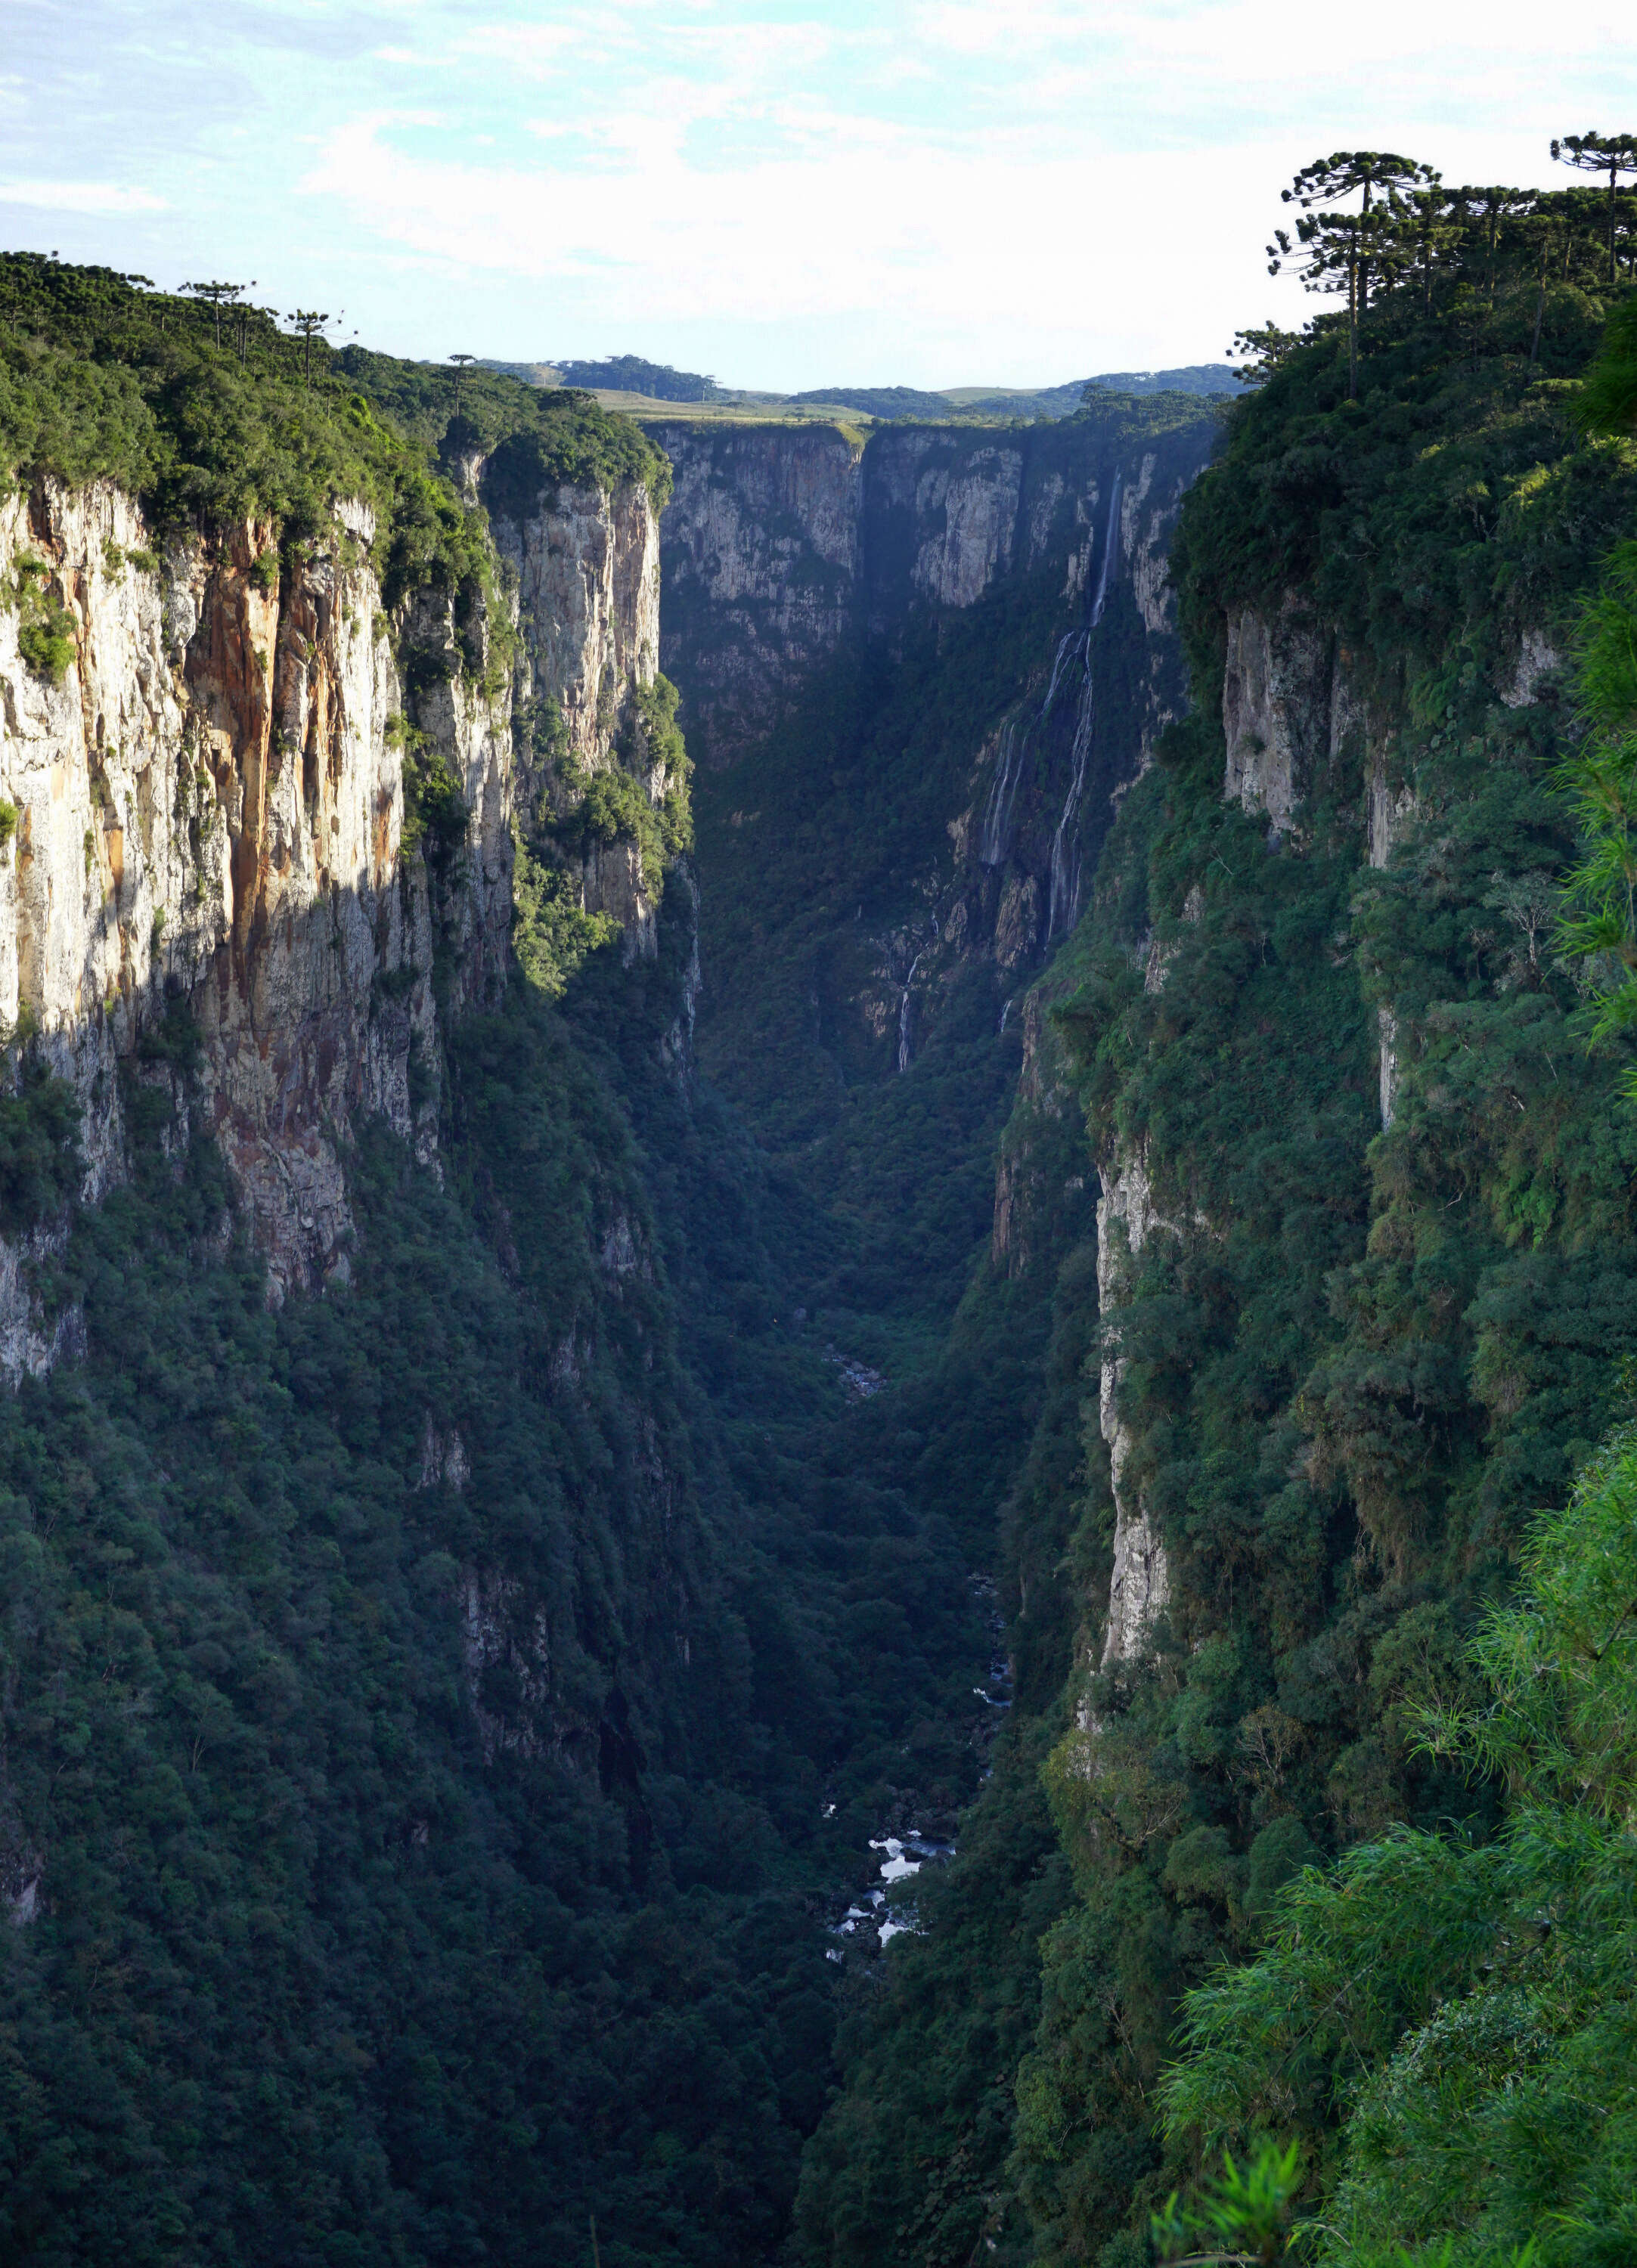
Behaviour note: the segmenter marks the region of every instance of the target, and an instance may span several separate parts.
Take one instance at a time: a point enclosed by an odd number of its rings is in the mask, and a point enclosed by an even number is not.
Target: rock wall
[[[728,762],[770,729],[793,685],[836,650],[855,620],[860,571],[862,451],[838,428],[716,426],[677,420],[645,429],[672,460],[675,485],[660,529],[664,563],[661,665],[686,690],[690,747],[705,762]]]
[[[634,694],[653,684],[660,668],[660,526],[646,484],[630,482],[615,489],[568,484],[520,499],[511,481],[489,482],[479,467],[476,490],[489,510],[495,546],[515,576],[527,678],[534,694],[549,696],[561,714],[570,762],[579,775],[609,770],[619,762],[616,745],[630,739]],[[624,839],[586,844],[577,858],[576,884],[583,911],[610,916],[623,932],[627,959],[653,957],[659,877],[645,873],[639,843]],[[563,800],[557,757],[542,754],[533,733],[517,735],[516,810],[533,836],[536,820]],[[641,784],[653,800],[664,792],[665,780],[645,777]]]
[[[955,864],[950,891],[928,924],[914,981],[930,998],[959,961],[976,954],[992,959],[1001,983],[1022,987],[1077,924],[1103,841],[1127,787],[1147,768],[1157,733],[1184,705],[1184,671],[1165,553],[1181,498],[1204,459],[1202,435],[1190,427],[1161,447],[1112,446],[1098,459],[1086,434],[1078,479],[1071,483],[1059,465],[1024,466],[1008,572],[1049,578],[1054,604],[1032,688],[992,729],[977,755],[968,806],[949,822]],[[948,563],[955,547],[948,524],[939,541],[918,548],[909,571],[912,579]],[[984,556],[980,526],[963,556]],[[970,518],[954,524],[972,534]]]
[[[660,528],[645,485],[569,485],[544,490],[521,511],[513,494],[490,490],[480,471],[476,492],[488,509],[495,547],[517,576],[520,620],[537,689],[549,690],[560,707],[575,756],[591,770],[606,765],[635,686],[652,683],[660,666]]]
[[[1250,606],[1228,615],[1222,707],[1226,748],[1224,797],[1266,816],[1274,841],[1288,836],[1299,850],[1304,839],[1303,806],[1322,790],[1357,796],[1369,865],[1384,870],[1417,806],[1413,785],[1406,777],[1395,718],[1360,693],[1353,660],[1332,627],[1318,621],[1294,593],[1271,615]],[[1493,678],[1493,697],[1512,710],[1552,696],[1562,659],[1542,631],[1525,627],[1515,653]],[[1383,1130],[1394,1121],[1402,1036],[1396,1012],[1384,1004],[1377,1011],[1380,1116]]]
[[[914,1068],[973,961],[989,964],[997,1021],[1021,1001],[1052,948],[1073,931],[1119,795],[1145,766],[1156,733],[1184,703],[1184,672],[1165,558],[1177,507],[1215,442],[1213,413],[1192,404],[1158,431],[1119,409],[1050,427],[885,427],[857,455],[839,431],[675,423],[649,429],[674,455],[677,490],[661,521],[661,662],[682,689],[690,745],[719,775],[703,794],[719,827],[769,826],[757,777],[762,748],[777,749],[777,720],[811,697],[827,715],[831,691],[814,676],[833,657],[844,681],[854,657],[872,669],[911,666],[926,681],[926,629],[971,631],[955,666],[968,688],[984,684],[983,602],[1014,593],[1033,643],[1019,694],[990,693],[970,742],[952,706],[942,808],[896,887],[878,894],[866,926],[848,922],[816,979],[818,1025],[858,1075],[899,1075]],[[1018,685],[1010,624],[996,621],[1007,659],[990,681]]]
[[[271,528],[247,522],[204,536],[159,536],[132,498],[106,483],[78,493],[51,485],[0,504],[0,586],[37,594],[65,612],[73,654],[55,683],[24,657],[24,607],[0,606],[0,793],[16,812],[12,840],[0,850],[0,1012],[6,1038],[26,1034],[82,1102],[83,1201],[94,1203],[126,1168],[125,1094],[133,1081],[172,1087],[185,1131],[200,1118],[221,1144],[268,1264],[270,1297],[346,1275],[351,1234],[342,1156],[359,1115],[379,1115],[437,1165],[435,937],[452,972],[447,1003],[457,1009],[493,998],[505,981],[511,911],[513,697],[550,692],[582,758],[603,763],[634,687],[658,667],[658,537],[646,493],[571,490],[507,530],[521,600],[522,649],[510,663],[512,622],[453,622],[446,600],[423,593],[389,622],[369,551],[376,529],[365,507],[343,504],[320,538],[281,559]],[[0,1372],[39,1371],[72,1341],[74,1318],[44,1314],[32,1285],[61,1227],[46,1222],[0,1246]],[[405,748],[414,741],[443,761],[468,813],[465,843],[444,859],[405,845]],[[196,1074],[184,1081],[151,1042],[180,1002],[201,1042]],[[623,918],[653,930],[641,872],[614,875],[618,843],[601,852]]]
[[[1338,751],[1338,728],[1345,725],[1346,708],[1343,676],[1334,636],[1290,595],[1272,618],[1249,608],[1228,615],[1222,713],[1227,746],[1224,797],[1267,815],[1272,832],[1284,836]]]
[[[1146,1157],[1138,1150],[1118,1152],[1104,1164],[1097,1210],[1097,1285],[1102,1339],[1099,1393],[1100,1431],[1109,1450],[1116,1520],[1110,1597],[1102,1657],[1104,1670],[1143,1657],[1154,1621],[1167,1607],[1170,1586],[1165,1551],[1155,1521],[1129,1469],[1131,1438],[1118,1409],[1118,1394],[1125,1366],[1119,1351],[1117,1314],[1128,1294],[1134,1264],[1154,1233],[1176,1233],[1155,1208]]]
[[[1145,446],[1120,414],[1092,414],[1064,423],[1011,428],[903,425],[877,429],[861,451],[842,429],[658,422],[645,428],[672,460],[676,480],[660,528],[664,578],[661,665],[683,690],[690,745],[707,764],[736,761],[768,730],[807,675],[852,637],[870,633],[892,638],[917,608],[968,609],[1009,575],[1058,571],[1066,603],[1088,597],[1112,479],[1124,472],[1120,549],[1143,619],[1155,636],[1169,637],[1174,622],[1165,593],[1164,549],[1176,504],[1209,455],[1217,429],[1206,409]]]
[[[35,561],[72,625],[73,660],[54,685],[18,652],[19,614],[0,613],[5,728],[0,741],[0,790],[18,811],[14,843],[0,886],[0,1013],[37,1026],[45,1053],[82,1098],[86,1200],[94,1201],[123,1168],[122,1066],[140,1080],[173,1077],[143,1063],[143,1046],[173,999],[188,1004],[203,1047],[190,1101],[220,1140],[267,1256],[274,1296],[345,1270],[350,1226],[337,1146],[358,1110],[379,1112],[430,1155],[436,1140],[430,1115],[417,1127],[409,1099],[409,1057],[430,1039],[431,915],[424,867],[401,870],[402,698],[367,547],[374,531],[366,512],[345,510],[296,563],[281,564],[269,529],[247,522],[214,539],[158,540],[130,498],[107,486],[75,495],[49,486],[0,517],[0,574]],[[435,737],[473,812],[462,983],[476,990],[498,971],[506,918],[507,700],[491,704],[452,685],[441,688]],[[404,976],[380,1003],[376,976]]]

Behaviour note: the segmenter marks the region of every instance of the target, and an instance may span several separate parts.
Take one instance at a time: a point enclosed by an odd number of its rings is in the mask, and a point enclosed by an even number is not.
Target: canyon
[[[1256,1950],[1284,1884],[1369,1838],[1469,1814],[1474,1800],[1409,1729],[1506,1574],[1530,1504],[1559,1498],[1617,1404],[1637,1249],[1611,1061],[1580,1044],[1581,990],[1543,940],[1574,836],[1557,791],[1574,612],[1630,488],[1506,351],[1476,375],[1406,323],[1356,402],[1322,333],[1232,410],[1161,392],[1029,423],[630,421],[491,372],[445,376],[350,348],[309,376],[270,331],[239,364],[110,276],[11,263],[7,350],[41,390],[125,387],[88,468],[36,450],[0,504],[0,2131],[25,2137],[0,2215],[18,2257],[423,2261],[1050,2264],[1132,2259],[1179,2162],[1154,2114],[1184,1992]]]

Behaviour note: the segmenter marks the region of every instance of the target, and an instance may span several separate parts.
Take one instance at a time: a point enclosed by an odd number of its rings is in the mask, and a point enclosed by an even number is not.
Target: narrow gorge
[[[1135,2268],[1205,2146],[1166,2111],[1186,1994],[1264,1948],[1289,1884],[1396,1834],[1495,1831],[1501,1795],[1418,1739],[1418,1715],[1513,1581],[1525,1528],[1628,1412],[1637,1303],[1626,1037],[1586,1042],[1594,979],[1552,943],[1579,825],[1561,765],[1582,742],[1569,661],[1588,592],[1633,512],[1633,450],[1574,422],[1604,318],[1589,288],[1543,284],[1527,362],[1513,298],[1440,316],[1382,294],[1358,394],[1338,320],[1273,348],[1242,401],[1096,392],[1057,422],[621,417],[580,392],[326,348],[316,370],[262,317],[230,354],[195,308],[107,270],[0,259],[0,2255],[44,2263],[851,2267]],[[1311,2113],[1315,2167],[1343,2113]]]

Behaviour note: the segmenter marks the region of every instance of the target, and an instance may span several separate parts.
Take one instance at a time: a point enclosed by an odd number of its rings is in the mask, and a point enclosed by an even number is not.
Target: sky
[[[1439,166],[1448,181],[1546,183],[1553,134],[1637,129],[1637,31],[1607,0],[1564,10],[1530,0],[603,0],[600,6],[444,0],[5,0],[0,60],[0,244],[139,271],[167,287],[204,277],[254,283],[257,304],[331,312],[334,335],[428,359],[458,351],[527,361],[634,352],[745,387],[1046,385],[1095,373],[1221,359],[1236,328],[1310,313],[1294,279],[1269,279],[1264,246],[1281,214],[1278,192],[1301,165],[1338,148],[1389,148]]]

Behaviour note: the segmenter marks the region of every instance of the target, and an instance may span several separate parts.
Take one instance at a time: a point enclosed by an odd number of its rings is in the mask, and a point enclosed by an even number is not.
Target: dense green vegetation
[[[1552,930],[1583,818],[1558,763],[1579,730],[1558,676],[1508,706],[1525,635],[1560,655],[1611,541],[1631,526],[1637,463],[1628,445],[1581,440],[1571,411],[1604,325],[1590,222],[1541,288],[1523,234],[1492,246],[1478,208],[1464,246],[1442,239],[1434,290],[1409,277],[1360,310],[1353,398],[1346,318],[1322,317],[1305,339],[1265,342],[1263,383],[1233,412],[1220,461],[1189,497],[1173,556],[1198,707],[1122,808],[1077,945],[1080,990],[1060,1012],[1099,1160],[1144,1152],[1164,1232],[1149,1238],[1117,1320],[1127,1492],[1151,1510],[1168,1551],[1171,1595],[1147,1661],[1069,1683],[1079,1712],[1043,1774],[1073,1891],[1058,1891],[1037,1980],[1020,1959],[1011,1975],[1041,2010],[1008,2124],[1002,2089],[980,2178],[954,2178],[956,2153],[974,2156],[975,2066],[951,2085],[935,2076],[1006,1977],[988,1917],[962,1911],[957,1860],[943,1926],[902,1962],[916,1986],[847,2048],[848,2092],[808,2151],[802,2228],[815,2259],[964,2263],[981,2242],[992,2257],[1132,2267],[1148,2257],[1147,2215],[1197,2161],[1160,2132],[1156,2105],[1184,1993],[1262,1941],[1285,1880],[1398,1823],[1426,1837],[1456,1816],[1481,1848],[1497,1815],[1495,1788],[1416,1744],[1417,1710],[1437,1689],[1461,1690],[1468,1634],[1506,1586],[1532,1507],[1566,1501],[1575,1469],[1620,1410],[1619,1359],[1637,1347],[1636,1138],[1618,1103],[1624,1027],[1586,1052],[1599,976],[1559,957]],[[1289,593],[1334,642],[1353,692],[1352,720],[1314,762],[1294,840],[1223,801],[1220,700],[1228,615],[1250,605],[1277,623]],[[1084,1464],[1073,1472],[1056,1564],[1095,1661],[1113,1516],[1093,1369],[1080,1388]],[[1006,1517],[1016,1631],[1026,1641],[1043,1590],[1017,1499]],[[1033,1728],[1022,1722],[967,1834],[1021,1802]],[[1378,1011],[1390,1013],[1398,1064],[1391,1127],[1377,1116]],[[1387,865],[1370,867],[1364,817],[1371,788],[1397,814]],[[1605,930],[1628,871],[1622,834],[1602,870]],[[1610,599],[1603,656],[1614,671],[1624,618]],[[1074,1436],[1049,1409],[1044,1440]]]
[[[792,1339],[759,1216],[781,1203],[720,1114],[691,1112],[657,1056],[677,976],[674,956],[630,987],[611,957],[564,1019],[520,987],[498,1017],[466,1023],[450,1055],[446,1190],[387,1136],[365,1140],[350,1175],[360,1236],[350,1288],[269,1314],[255,1255],[215,1242],[227,1189],[215,1148],[195,1145],[179,1184],[162,1151],[169,1088],[134,1086],[138,1177],[77,1226],[53,1294],[84,1298],[87,1359],[5,1403],[5,1729],[0,1869],[13,1898],[38,1879],[38,1911],[1,1947],[5,2249],[40,2259],[449,2260],[484,2250],[519,2261],[580,2257],[594,2210],[605,2261],[769,2257],[787,2217],[800,2141],[820,2111],[831,2024],[822,1891],[876,1823],[912,1736],[919,1781],[951,1810],[970,1793],[971,1604],[952,1537],[850,1471],[849,1420],[833,1372]],[[595,1258],[623,1219],[644,1263],[611,1277]]]
[[[704,374],[684,372],[631,354],[592,360],[559,361],[555,366],[562,383],[566,387],[630,392],[653,399],[705,402],[719,399],[723,392],[713,378]]]
[[[1295,2216],[1321,2214],[1335,2262],[1376,2268],[1397,2242],[1478,2263],[1616,2261],[1630,2250],[1630,1609],[1637,1258],[1632,1082],[1633,344],[1620,206],[1598,195],[1412,206],[1345,256],[1348,312],[1273,335],[1174,549],[1195,704],[1119,806],[1080,931],[1045,980],[1036,1090],[1014,1101],[1021,1035],[994,964],[951,953],[908,1071],[897,1071],[901,996],[985,736],[1028,696],[1059,625],[1061,580],[1015,578],[962,616],[845,652],[754,761],[700,784],[704,1079],[681,1079],[671,1040],[693,939],[687,762],[663,681],[619,725],[618,770],[579,777],[549,703],[522,712],[516,984],[446,1038],[441,1185],[380,1133],[349,1162],[359,1241],[348,1285],[269,1313],[214,1148],[167,1142],[193,1051],[178,1012],[129,1081],[136,1174],[41,1267],[48,1302],[83,1302],[86,1357],[0,1408],[0,1885],[24,1926],[0,1933],[0,2250],[52,2262],[705,2262],[1147,2264],[1161,2241],[1284,2244]],[[296,535],[347,482],[377,499],[400,596],[444,577],[481,531],[438,468],[494,446],[520,481],[645,478],[646,445],[569,394],[515,404],[504,375],[434,373],[282,340],[267,325],[10,262],[0,413],[13,467],[129,477],[168,515],[254,509]],[[1292,829],[1224,800],[1220,696],[1231,615],[1320,636],[1348,695],[1309,757]],[[960,1857],[918,1882],[918,1929],[879,1962],[830,1961],[835,1898],[882,1828],[960,1819]],[[0,1226],[55,1215],[77,1179],[72,1104],[22,1031],[0,1130]],[[1125,1492],[1164,1542],[1170,1591],[1141,1658],[1098,1670],[1115,1513],[1098,1388],[1117,1348]],[[626,966],[563,880],[575,857],[623,837],[661,874],[658,958]],[[1097,1314],[1092,1179],[1142,1156],[1158,1212],[1117,1315]],[[409,738],[409,811],[435,881],[461,829],[454,783]],[[1016,1705],[990,1743],[973,1568],[998,1572]],[[1033,1208],[1012,1254],[987,1258],[995,1146]],[[884,1391],[850,1399],[837,1356],[883,1371]]]
[[[1293,2158],[1326,2166],[1324,2241],[1309,2257],[1360,2264],[1383,2260],[1599,2264],[1627,2257],[1637,2237],[1633,2203],[1637,2133],[1631,1965],[1633,1903],[1632,1634],[1637,1443],[1628,1421],[1596,1453],[1564,1507],[1533,1522],[1523,1539],[1517,1598],[1489,1613],[1419,1723],[1424,1742],[1506,1791],[1506,1818],[1491,1840],[1410,1830],[1352,1849],[1331,1875],[1309,1869],[1278,1898],[1271,1940],[1253,1964],[1220,1976],[1189,1996],[1188,2053],[1164,2088],[1169,2122],[1191,2141],[1295,2129]]]
[[[1,2250],[45,2260],[521,2261],[589,2257],[621,2264],[771,2258],[787,2229],[800,2143],[822,2110],[836,1997],[823,1924],[904,1788],[948,1822],[977,1785],[972,1689],[987,1642],[955,1532],[858,1447],[862,1415],[792,1310],[826,1225],[664,1054],[691,946],[691,888],[665,891],[658,960],[628,969],[575,925],[541,921],[557,962],[530,961],[499,1013],[461,1026],[439,1069],[443,1184],[380,1134],[348,1160],[358,1241],[348,1284],[269,1314],[262,1263],[235,1233],[223,1161],[209,1142],[175,1155],[175,1104],[198,1056],[180,1008],[149,1036],[125,1097],[136,1175],[33,1269],[49,1313],[82,1303],[85,1357],[0,1406],[8,1580],[0,1641],[0,1884],[20,1923],[0,1944]],[[266,466],[301,448],[308,389],[253,324],[244,345],[185,306],[154,335],[151,301],[49,271],[57,332],[52,401],[111,369],[149,453],[77,468],[143,474],[157,511],[180,462],[165,373],[243,409]],[[384,572],[396,600],[436,580],[439,542],[482,540],[412,427],[436,410],[409,385],[380,413],[315,350],[306,484],[253,489],[290,541],[334,491],[379,474],[391,510]],[[638,834],[659,882],[689,843],[688,762],[662,680],[617,725],[618,773],[569,783],[581,832]],[[78,1182],[77,1109],[25,1025],[9,1041],[0,1196],[9,1233],[61,1216]],[[401,722],[408,837],[439,890],[454,885],[467,820],[455,780],[411,715]],[[195,509],[237,511],[259,479],[222,440]],[[562,724],[542,699],[521,716],[522,753],[564,784]],[[36,308],[18,325],[21,357],[44,371]],[[622,451],[630,431],[569,403]],[[62,460],[18,450],[25,475]]]
[[[839,387],[810,389],[787,397],[793,403],[837,405],[885,421],[910,417],[947,421],[953,409],[947,395],[904,387]]]
[[[1408,1830],[1353,1848],[1331,1876],[1309,1870],[1275,1901],[1272,1940],[1251,1964],[1206,1981],[1187,2001],[1188,2054],[1165,2083],[1168,2119],[1176,2139],[1197,2146],[1274,2130],[1295,2135],[1278,2162],[1280,2212],[1266,2225],[1271,2251],[1281,2251],[1303,2202],[1324,2257],[1358,2264],[1386,2257],[1579,2264],[1622,2258],[1633,2245],[1631,2061],[1632,1755],[1629,1639],[1634,1588],[1632,1511],[1637,1462],[1629,1418],[1588,1461],[1566,1505],[1533,1521],[1522,1540],[1520,1595],[1487,1611],[1463,1657],[1442,1664],[1409,1725],[1425,1755],[1450,1758],[1502,1800],[1504,1820],[1493,1838]],[[1580,860],[1541,910],[1592,993],[1582,1029],[1620,1066],[1632,1017],[1633,919],[1629,836],[1637,614],[1629,538],[1608,556],[1581,614],[1577,675],[1582,735],[1570,740],[1552,783],[1580,821]],[[1627,301],[1609,321],[1604,351],[1574,408],[1586,431],[1618,442],[1631,432],[1637,303]],[[1605,1302],[1592,1300],[1579,1350],[1582,1388],[1621,1342]],[[1218,2198],[1225,2229],[1244,2242],[1248,2199]],[[1629,1402],[1629,1359],[1612,1385],[1617,1405]]]
[[[1339,325],[1294,352],[1235,417],[1225,460],[1191,501],[1176,553],[1197,684],[1217,681],[1227,611],[1295,591],[1338,630],[1355,686],[1375,710],[1388,792],[1410,800],[1384,870],[1364,867],[1357,748],[1311,783],[1304,845],[1270,856],[1250,820],[1214,805],[1222,744],[1206,718],[1176,740],[1154,792],[1165,807],[1147,857],[1148,920],[1171,959],[1161,994],[1142,994],[1117,948],[1074,1013],[1098,1145],[1145,1143],[1161,1211],[1209,1219],[1208,1236],[1156,1240],[1121,1327],[1134,1480],[1160,1515],[1173,1568],[1169,1643],[1142,1674],[1092,1689],[1097,1730],[1059,1750],[1053,1792],[1083,1900],[1047,1949],[1049,2013],[1021,2088],[1018,2173],[1053,2257],[1093,2257],[1143,2198],[1144,2117],[1111,2115],[1139,2085],[1147,2102],[1169,2047],[1178,1989],[1256,1937],[1270,1892],[1294,1866],[1384,1830],[1465,1814],[1480,1831],[1491,1799],[1413,1746],[1413,1705],[1460,1660],[1460,1635],[1505,1576],[1530,1506],[1557,1500],[1611,1417],[1616,1356],[1633,1344],[1633,1133],[1612,1102],[1618,1064],[1586,1052],[1574,975],[1539,947],[1553,885],[1574,856],[1574,815],[1552,780],[1562,710],[1551,699],[1509,710],[1497,698],[1527,629],[1561,645],[1604,548],[1633,511],[1632,466],[1579,446],[1549,372],[1582,364],[1600,333],[1597,306],[1568,285],[1549,302],[1535,372],[1517,300],[1427,309],[1412,291],[1380,302],[1363,325],[1356,401]],[[1396,1018],[1399,1076],[1391,1128],[1373,1129],[1375,1010]],[[1316,1049],[1331,1075],[1306,1084]]]
[[[453,374],[316,341],[310,376],[302,347],[262,311],[238,310],[224,339],[208,306],[185,298],[139,289],[109,269],[70,267],[36,254],[0,255],[0,476],[14,482],[49,472],[71,483],[111,477],[144,498],[159,524],[247,518],[271,521],[287,540],[298,540],[326,521],[337,497],[358,497],[377,508],[383,558],[393,557],[402,589],[430,578],[453,585],[473,571],[481,534],[435,472],[435,456],[506,443],[521,472],[537,468],[545,482],[638,478],[663,489],[669,465],[629,422],[608,416],[584,395],[547,394],[491,372],[465,374],[455,433]]]

